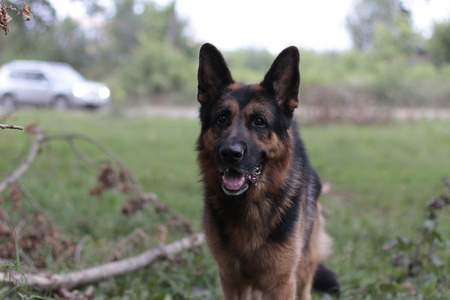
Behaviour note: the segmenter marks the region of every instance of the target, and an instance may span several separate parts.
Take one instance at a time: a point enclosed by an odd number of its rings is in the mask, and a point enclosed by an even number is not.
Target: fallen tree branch
[[[0,129],[11,129],[22,130],[25,129],[21,126],[14,125],[4,124],[0,124]]]
[[[33,145],[27,157],[20,167],[9,176],[0,183],[0,192],[1,192],[7,188],[10,184],[18,180],[22,174],[24,174],[31,164],[35,158],[37,153],[38,153],[39,148],[44,136],[43,132],[38,127],[36,130],[36,137]]]
[[[16,272],[0,273],[0,282],[16,285],[17,284],[26,284],[34,286],[37,290],[44,291],[52,291],[59,290],[64,288],[69,290],[79,286],[87,285],[99,282],[108,278],[127,274],[143,268],[158,259],[179,253],[185,250],[202,245],[204,242],[204,233],[199,233],[182,239],[167,245],[162,245],[147,251],[139,255],[118,261],[108,263],[94,267],[64,274],[21,274]]]
[[[76,287],[96,283],[109,278],[134,272],[147,266],[151,263],[162,258],[169,258],[174,255],[203,244],[205,239],[203,234],[194,234],[167,245],[161,244],[155,248],[133,257],[77,271],[61,274],[56,274],[40,271],[36,273],[36,270],[24,274],[23,269],[18,271],[10,267],[6,272],[0,273],[0,287],[4,284],[19,286],[25,286],[29,285],[40,291],[53,291],[70,290]],[[74,140],[84,140],[96,146],[116,162],[117,166],[125,171],[130,178],[133,185],[132,193],[137,194],[137,200],[152,204],[158,213],[170,211],[169,207],[157,200],[156,196],[144,193],[141,185],[137,178],[125,168],[125,166],[117,154],[99,142],[87,136],[78,134],[62,135],[46,135],[35,125],[26,130],[35,135],[33,144],[27,156],[19,168],[0,183],[0,192],[4,190],[11,184],[18,181],[20,177],[26,172],[36,156],[41,146],[56,140],[63,140],[68,142],[75,153],[81,160],[95,168],[100,168],[99,164],[90,158],[77,147]],[[172,210],[172,217],[170,221],[185,227],[186,232],[192,233],[190,223]],[[80,242],[78,253],[84,244]],[[40,206],[35,204],[36,209]],[[25,194],[26,189],[21,192]]]

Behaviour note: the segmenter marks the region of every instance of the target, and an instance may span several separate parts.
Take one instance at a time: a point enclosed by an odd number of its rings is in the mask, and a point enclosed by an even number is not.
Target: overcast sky
[[[351,10],[355,0],[282,0],[271,1],[263,0],[177,0],[176,5],[178,14],[189,23],[188,33],[200,42],[211,42],[222,50],[232,50],[245,47],[255,47],[264,48],[275,53],[290,45],[319,51],[334,50],[343,50],[351,48],[351,41],[345,26],[345,18]],[[429,38],[433,22],[446,20],[450,19],[450,0],[403,0],[407,7],[412,9],[414,28]],[[70,12],[75,15],[82,15],[81,3],[72,3],[67,0],[52,0],[60,14],[64,15]],[[165,5],[172,0],[154,0],[159,5]],[[102,0],[98,2],[108,3],[108,0]],[[135,9],[139,10],[138,4]]]

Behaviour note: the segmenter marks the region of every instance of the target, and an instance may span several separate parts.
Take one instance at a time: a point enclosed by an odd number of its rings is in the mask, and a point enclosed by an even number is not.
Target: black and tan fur
[[[300,57],[297,48],[289,47],[279,54],[260,84],[249,85],[235,82],[221,53],[212,44],[204,44],[200,51],[198,75],[198,100],[200,104],[201,133],[197,143],[198,158],[204,186],[204,227],[207,243],[219,267],[219,275],[225,299],[310,299],[312,287],[338,293],[338,285],[333,273],[318,263],[328,255],[331,240],[325,233],[318,200],[321,188],[320,180],[309,162],[305,149],[297,131],[297,125],[293,117],[294,110],[297,106],[300,81],[299,64]]]

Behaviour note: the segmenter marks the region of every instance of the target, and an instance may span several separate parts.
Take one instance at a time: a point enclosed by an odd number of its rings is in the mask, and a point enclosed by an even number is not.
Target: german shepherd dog
[[[297,106],[300,81],[299,63],[300,57],[297,47],[290,47],[281,52],[275,60],[261,83],[249,85],[235,82],[221,53],[212,44],[204,44],[200,49],[198,76],[198,99],[200,105],[201,132],[197,142],[198,161],[200,166],[204,188],[204,227],[207,244],[218,264],[220,280],[225,299],[311,299],[311,289],[315,288],[337,294],[339,289],[334,273],[318,262],[328,255],[331,240],[324,231],[324,224],[317,199],[321,190],[321,183],[309,161],[302,141],[299,136],[293,114]]]

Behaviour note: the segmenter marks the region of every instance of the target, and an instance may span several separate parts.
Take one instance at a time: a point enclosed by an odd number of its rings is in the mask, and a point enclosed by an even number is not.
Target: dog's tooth
[[[222,178],[228,175],[229,171],[229,169],[225,170],[225,171],[221,173]]]

